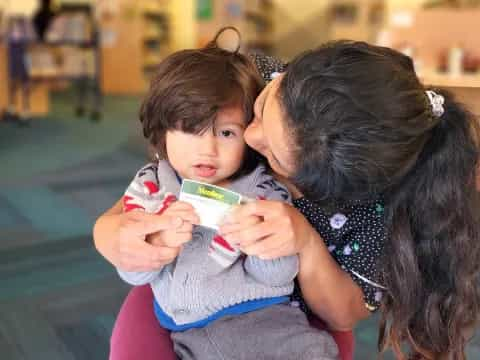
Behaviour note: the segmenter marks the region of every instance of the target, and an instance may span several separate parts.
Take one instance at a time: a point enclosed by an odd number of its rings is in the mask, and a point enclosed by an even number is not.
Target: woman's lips
[[[201,177],[206,178],[214,177],[217,171],[217,168],[211,165],[200,164],[194,166],[194,171],[195,175]]]

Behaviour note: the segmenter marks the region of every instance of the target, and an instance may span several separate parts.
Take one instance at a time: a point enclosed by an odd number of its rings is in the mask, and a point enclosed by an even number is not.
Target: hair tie
[[[225,26],[218,30],[218,31],[214,37],[214,39],[209,43],[221,49],[229,51],[235,54],[239,52],[242,44],[242,40],[240,31],[235,27],[231,26]],[[236,47],[229,48],[229,46],[227,46],[220,44],[221,40],[220,38],[222,34],[226,33],[229,29],[230,30],[234,31],[237,37],[237,42],[235,43]]]
[[[438,118],[442,116],[444,112],[444,107],[443,107],[445,100],[443,96],[431,90],[426,90],[426,94],[429,100],[429,102],[431,106],[433,115]]]

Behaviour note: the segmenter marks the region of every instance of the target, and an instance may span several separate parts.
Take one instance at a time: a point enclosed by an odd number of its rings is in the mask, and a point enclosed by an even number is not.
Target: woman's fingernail
[[[177,228],[183,225],[183,221],[181,217],[175,217],[172,222],[173,226]]]

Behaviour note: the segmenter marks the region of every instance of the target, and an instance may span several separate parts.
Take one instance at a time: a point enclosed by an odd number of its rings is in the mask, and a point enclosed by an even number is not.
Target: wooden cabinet
[[[132,0],[119,0],[118,11],[107,19],[101,19],[102,45],[101,61],[102,65],[102,88],[105,93],[124,94],[136,94],[143,93],[147,88],[151,73],[154,68],[169,51],[170,47],[169,42],[170,38],[168,1],[152,0],[139,2]]]
[[[148,0],[144,1],[126,0],[118,0],[117,10],[106,18],[100,19],[102,35],[102,88],[105,93],[126,94],[135,94],[142,93],[147,89],[150,77],[157,64],[168,54],[186,47],[201,47],[211,40],[217,31],[223,26],[235,26],[241,31],[244,48],[248,50],[263,51],[269,53],[273,47],[273,14],[272,0],[240,0],[236,1],[212,0],[211,14],[205,19],[198,18],[197,10],[198,3],[192,0]]]

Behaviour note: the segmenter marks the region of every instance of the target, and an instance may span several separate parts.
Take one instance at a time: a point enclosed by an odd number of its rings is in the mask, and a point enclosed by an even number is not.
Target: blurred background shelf
[[[386,14],[386,4],[384,0],[337,0],[329,2],[328,11],[329,35],[330,39],[344,39],[359,40],[375,42],[378,33],[383,25]]]
[[[425,9],[417,9],[413,11],[401,11],[390,17],[390,21],[385,24],[380,40],[381,44],[387,46],[395,48],[408,54],[413,60],[420,78],[425,84],[440,87],[445,87],[453,93],[459,101],[467,105],[475,115],[480,116],[480,38],[474,29],[478,28],[478,24],[480,17],[480,7],[469,8],[437,7],[431,8],[431,4]],[[463,54],[463,58],[458,65],[458,69],[453,73],[449,67],[449,53],[454,48],[460,48]],[[477,69],[474,71],[467,71],[466,55],[470,57],[469,66]]]
[[[110,38],[109,43],[104,43],[102,52],[103,60],[103,72],[102,87],[105,92],[116,94],[140,94],[146,91],[151,72],[146,69],[159,63],[163,57],[170,50],[169,37],[170,26],[169,21],[169,2],[159,0],[142,2],[131,0],[118,0],[118,11],[113,15],[101,21],[103,32],[109,34]]]
[[[479,88],[480,90],[480,73],[468,74],[463,74],[459,76],[455,76],[445,73],[440,73],[432,71],[429,72],[423,71],[419,73],[420,79],[426,84],[434,85],[440,87],[451,87],[474,88],[472,89]]]

